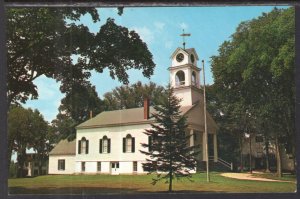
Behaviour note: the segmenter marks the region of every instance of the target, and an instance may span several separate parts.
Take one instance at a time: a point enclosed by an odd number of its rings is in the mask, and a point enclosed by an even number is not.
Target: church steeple
[[[169,68],[170,74],[170,83],[174,90],[175,95],[180,98],[182,98],[181,105],[184,106],[188,106],[193,104],[199,100],[201,96],[200,87],[200,68],[197,67],[197,62],[199,59],[197,54],[194,48],[185,49],[181,48],[177,48],[171,56],[172,64]]]

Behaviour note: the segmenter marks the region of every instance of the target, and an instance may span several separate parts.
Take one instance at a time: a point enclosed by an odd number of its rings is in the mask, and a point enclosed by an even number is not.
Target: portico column
[[[217,162],[218,160],[218,156],[217,141],[217,136],[216,131],[213,135],[213,141],[214,145],[213,143],[214,147],[214,162]]]

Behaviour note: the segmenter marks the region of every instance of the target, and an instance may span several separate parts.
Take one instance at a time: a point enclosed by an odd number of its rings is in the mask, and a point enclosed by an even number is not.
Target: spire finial
[[[183,28],[183,33],[179,35],[182,36],[183,40],[183,47],[185,50],[185,43],[186,45],[185,41],[185,37],[190,36],[192,35],[188,33],[184,33],[184,29]]]

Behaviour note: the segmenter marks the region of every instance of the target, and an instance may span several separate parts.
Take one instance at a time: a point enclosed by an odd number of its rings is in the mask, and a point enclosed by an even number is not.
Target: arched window
[[[134,153],[135,151],[135,138],[133,137],[129,134],[127,134],[126,137],[123,138],[123,150],[124,154],[125,152]]]
[[[196,75],[195,71],[192,72],[191,81],[192,85],[196,86]]]
[[[185,85],[185,73],[184,72],[180,70],[180,71],[177,72],[175,78],[176,86],[181,86]]]
[[[111,145],[111,141],[107,136],[103,136],[103,138],[99,140],[99,152],[102,153],[110,153]]]
[[[81,140],[78,141],[78,154],[88,154],[89,145],[89,141],[84,137],[82,137]]]

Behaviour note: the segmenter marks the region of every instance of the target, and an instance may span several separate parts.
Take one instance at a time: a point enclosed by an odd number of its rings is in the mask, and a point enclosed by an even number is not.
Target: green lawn
[[[296,182],[296,175],[287,173],[283,173],[281,178],[277,177],[277,174],[275,173],[256,173],[251,175],[253,175],[253,176],[266,178],[269,179],[279,180],[286,181]]]
[[[168,185],[162,182],[160,182],[154,186],[150,184],[153,176],[149,175],[122,175],[118,176],[104,175],[49,175],[45,176],[41,176],[33,178],[9,179],[8,181],[10,194],[96,194],[109,193],[114,194],[156,192],[164,192],[168,190]],[[174,181],[173,190],[179,192],[186,192],[213,193],[211,192],[220,193],[240,192],[247,193],[278,192],[294,192],[296,189],[296,184],[293,182],[266,182],[242,180],[233,179],[220,176],[220,173],[211,173],[211,182],[206,182],[206,173],[198,173],[193,176],[194,182],[191,182],[186,179],[179,181]]]

